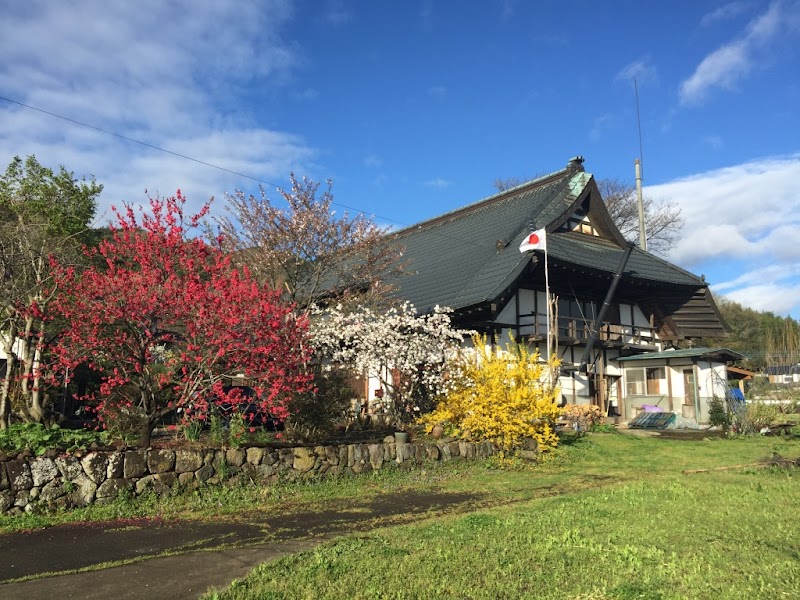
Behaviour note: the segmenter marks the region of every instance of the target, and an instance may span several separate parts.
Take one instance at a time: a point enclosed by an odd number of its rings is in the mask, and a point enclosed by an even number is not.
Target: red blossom
[[[309,355],[304,342],[307,322],[296,317],[277,291],[258,284],[246,270],[236,270],[227,254],[199,238],[189,237],[188,233],[209,210],[206,204],[196,216],[184,216],[185,199],[178,193],[173,199],[151,199],[150,212],[138,220],[131,206],[116,212],[118,222],[111,237],[94,250],[87,250],[92,266],[79,273],[71,267],[54,264],[54,278],[60,289],[72,291],[57,299],[54,309],[71,323],[54,350],[57,365],[70,372],[82,362],[101,374],[102,382],[95,400],[100,415],[123,408],[139,411],[150,428],[159,417],[180,407],[185,415],[202,418],[213,403],[238,407],[252,402],[265,412],[285,419],[289,397],[310,385],[303,366]],[[257,394],[251,399],[223,385],[239,375],[247,377]]]

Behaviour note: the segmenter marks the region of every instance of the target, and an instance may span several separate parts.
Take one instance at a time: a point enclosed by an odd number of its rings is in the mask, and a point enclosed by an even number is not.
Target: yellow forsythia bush
[[[554,430],[559,411],[556,400],[558,391],[555,385],[559,361],[554,358],[547,364],[539,363],[539,354],[516,342],[509,344],[503,352],[487,348],[485,336],[473,336],[474,349],[462,351],[452,364],[449,390],[438,402],[434,411],[421,417],[419,421],[430,431],[438,423],[455,430],[456,434],[464,438],[494,441],[507,450],[519,446],[524,438],[535,438],[540,451],[544,452],[557,446],[558,440]]]

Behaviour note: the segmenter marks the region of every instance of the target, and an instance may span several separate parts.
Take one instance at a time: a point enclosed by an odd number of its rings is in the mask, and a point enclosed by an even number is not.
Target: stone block
[[[15,495],[9,490],[0,491],[0,513],[4,513],[10,509],[14,505]]]
[[[210,465],[205,465],[199,469],[195,473],[195,478],[201,483],[208,481],[214,474],[214,468]]]
[[[10,489],[11,485],[6,468],[6,463],[0,463],[0,491],[4,491]]]
[[[29,502],[30,494],[30,490],[26,489],[21,489],[17,491],[14,501],[14,506],[20,508],[24,508]]]
[[[123,477],[124,473],[124,454],[119,451],[114,451],[116,452],[109,453],[106,474],[107,479],[118,479]]]
[[[32,478],[33,486],[42,487],[54,479],[59,473],[54,461],[49,458],[37,458],[30,463],[30,469]]]
[[[261,464],[256,466],[255,469],[256,475],[262,480],[266,480],[276,475],[277,472],[274,465]]]
[[[367,447],[369,457],[369,461],[372,468],[376,470],[379,470],[383,462],[383,444],[369,444]]]
[[[167,472],[173,470],[175,465],[175,453],[173,450],[165,449],[156,449],[152,450],[148,450],[146,455],[148,471],[152,474],[158,474]]]
[[[230,465],[236,467],[240,467],[244,464],[246,457],[246,452],[242,449],[237,448],[235,449],[228,449],[226,452],[226,462]]]
[[[193,487],[195,483],[195,472],[181,472],[178,476],[178,481],[180,485],[189,488]]]
[[[428,459],[436,461],[440,461],[440,451],[438,446],[431,444],[425,446],[426,455]]]
[[[246,457],[247,463],[254,465],[259,465],[264,457],[264,448],[252,447],[247,449],[246,453]]]
[[[79,475],[83,473],[83,465],[81,465],[81,460],[72,456],[66,456],[62,458],[58,458],[55,460],[56,466],[64,479],[67,481],[71,481]]]
[[[123,478],[106,479],[96,490],[96,497],[97,501],[112,500],[118,497],[123,491],[130,490],[132,486],[131,482]]]
[[[92,481],[98,485],[102,483],[106,478],[108,462],[108,457],[106,453],[96,452],[91,452],[81,459],[81,462],[84,472]]]
[[[414,455],[414,449],[413,444],[409,443],[403,444],[396,444],[397,448],[397,453],[402,452],[403,460],[404,462],[408,460],[413,459]]]
[[[299,447],[294,449],[293,466],[294,469],[302,473],[311,471],[315,464],[315,460],[316,458],[314,452],[308,448]]]
[[[204,454],[201,450],[177,450],[175,453],[175,472],[180,474],[188,472],[194,472],[203,466]]]
[[[278,451],[278,462],[284,467],[292,467],[294,460],[294,449],[290,448],[279,448]]]
[[[141,477],[146,474],[147,470],[146,457],[146,451],[142,450],[130,450],[125,452],[124,457],[123,477],[127,479],[133,479]]]
[[[5,463],[11,491],[28,490],[33,486],[33,481],[28,463],[24,460],[12,460]]]
[[[177,475],[173,472],[166,472],[162,473],[148,475],[138,480],[135,487],[137,495],[149,489],[160,495],[168,493],[177,480]]]
[[[338,449],[334,446],[326,446],[324,449],[324,455],[326,460],[328,464],[333,466],[338,465],[340,461]]]
[[[441,444],[439,447],[441,459],[443,461],[449,461],[451,458],[450,449],[449,444]]]
[[[66,494],[66,490],[62,481],[57,479],[52,480],[43,487],[39,495],[39,499],[44,502],[50,503]]]
[[[70,505],[80,507],[89,505],[94,501],[97,485],[84,473],[82,473],[71,482],[74,487],[73,491],[69,493]]]
[[[177,481],[177,474],[174,472],[166,472],[155,475],[156,480],[161,484],[169,489],[173,488]]]
[[[425,459],[426,455],[425,448],[425,444],[414,444],[414,461],[417,463],[422,463]]]

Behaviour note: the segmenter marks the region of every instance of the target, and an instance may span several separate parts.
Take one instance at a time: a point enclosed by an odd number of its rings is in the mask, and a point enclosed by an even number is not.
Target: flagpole
[[[551,357],[551,306],[549,286],[548,252],[546,243],[545,241],[544,254],[545,259],[544,266],[545,271],[546,303],[547,325],[546,331],[547,341],[547,354],[546,358],[548,362]]]

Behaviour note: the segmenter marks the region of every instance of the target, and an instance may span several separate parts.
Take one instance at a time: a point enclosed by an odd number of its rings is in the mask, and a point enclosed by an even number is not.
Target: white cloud
[[[597,143],[602,137],[604,133],[613,127],[615,119],[611,113],[606,113],[594,119],[589,135],[590,140]]]
[[[303,139],[291,133],[261,127],[253,115],[235,112],[230,98],[255,81],[264,86],[283,86],[303,59],[295,45],[282,35],[293,14],[289,0],[272,0],[256,3],[212,3],[143,1],[136,3],[110,3],[99,0],[81,2],[81,12],[71,4],[36,0],[5,11],[0,24],[0,36],[4,41],[4,59],[0,65],[0,87],[9,98],[58,114],[264,180],[283,182],[290,169],[299,170],[313,160],[314,152]],[[93,173],[105,187],[97,214],[104,214],[111,203],[144,201],[143,189],[169,196],[180,186],[195,206],[236,187],[256,187],[254,182],[14,105],[0,102],[0,163],[5,164],[15,155],[36,154],[41,163],[54,167],[61,164],[79,175]]]
[[[504,20],[510,19],[514,15],[516,8],[517,0],[500,0],[501,14],[501,18]]]
[[[741,1],[735,1],[723,5],[708,13],[701,19],[700,26],[705,27],[718,22],[732,19],[747,11],[750,7],[750,3]]]
[[[615,76],[615,81],[633,82],[635,79],[638,85],[650,83],[657,81],[657,70],[655,66],[651,64],[651,60],[648,54],[624,66]]]
[[[760,55],[768,46],[771,41],[786,31],[793,31],[799,4],[787,5],[775,2],[762,14],[751,21],[742,36],[718,48],[706,56],[697,67],[692,75],[681,83],[679,94],[681,103],[685,105],[695,105],[703,103],[712,90],[721,88],[731,90],[754,69],[762,67],[764,61]]]
[[[718,135],[708,135],[703,137],[703,142],[711,148],[716,150],[720,149],[724,147],[724,141],[722,137]]]
[[[364,166],[372,168],[380,167],[383,163],[382,159],[378,156],[374,154],[368,154],[363,160]]]
[[[438,177],[431,180],[426,181],[424,185],[431,187],[442,189],[449,187],[452,183],[451,181]]]
[[[741,288],[724,294],[726,298],[759,311],[769,311],[781,315],[787,315],[791,314],[796,317],[800,306],[800,284],[795,283],[766,285],[758,284]]]
[[[800,294],[792,300],[791,292],[800,289],[800,244],[796,243],[800,226],[800,154],[772,157],[703,173],[671,182],[645,188],[646,195],[655,199],[673,202],[681,209],[685,222],[681,237],[668,254],[669,260],[690,269],[702,266],[703,270],[714,271],[726,266],[740,274],[736,279],[710,277],[713,288],[748,305],[785,313],[787,303],[794,303],[790,310],[800,311]]]
[[[349,23],[353,20],[354,16],[351,10],[345,6],[342,0],[328,0],[326,9],[323,15],[323,20],[332,25],[338,27]]]

